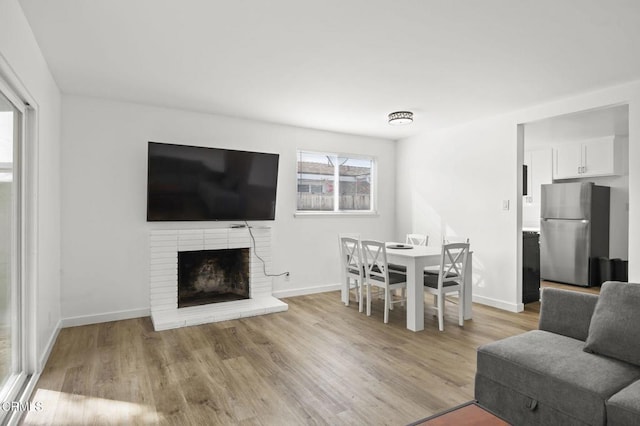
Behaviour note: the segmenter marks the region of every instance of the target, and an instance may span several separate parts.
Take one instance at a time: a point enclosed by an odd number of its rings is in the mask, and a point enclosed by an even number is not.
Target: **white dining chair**
[[[451,243],[465,243],[469,244],[470,242],[469,238],[458,237],[454,236],[445,236],[442,240],[442,245],[448,244]],[[429,272],[434,274],[438,274],[439,266],[427,266],[429,267],[425,267],[425,272]],[[436,299],[434,296],[434,306],[436,303]]]
[[[465,243],[469,244],[470,242],[469,238],[450,236],[446,236],[442,239],[444,243]]]
[[[388,323],[389,311],[393,309],[393,304],[398,303],[404,304],[406,298],[400,297],[394,300],[391,293],[391,290],[406,289],[406,275],[395,272],[389,270],[387,260],[386,247],[384,242],[372,240],[362,240],[361,243],[364,262],[367,285],[367,315],[371,316],[371,287],[374,286],[384,290],[384,323]]]
[[[440,265],[437,271],[424,270],[424,291],[434,295],[434,303],[438,319],[438,324],[440,332],[444,330],[444,307],[447,294],[458,293],[459,326],[464,326],[464,283],[467,259],[469,251],[469,243],[443,243],[441,253]]]
[[[424,234],[408,233],[405,239],[405,244],[418,246],[420,245],[424,246],[428,245],[428,236]],[[391,263],[389,266],[390,271],[406,274],[406,267],[402,265],[398,265]]]
[[[344,302],[346,306],[349,306],[349,300],[352,287],[355,289],[356,299],[359,305],[359,311],[363,312],[363,286],[366,286],[366,276],[363,261],[362,250],[359,238],[344,236],[340,236],[340,252],[342,272],[347,290],[347,296]]]
[[[418,245],[427,246],[428,244],[428,236],[424,234],[411,233],[407,233],[409,234],[406,234],[406,239],[405,243],[407,244],[414,245]]]
[[[406,234],[405,244],[419,246],[428,246],[428,236],[424,234],[411,233]],[[406,274],[406,267],[402,265],[398,265],[391,263],[389,267],[391,271]]]

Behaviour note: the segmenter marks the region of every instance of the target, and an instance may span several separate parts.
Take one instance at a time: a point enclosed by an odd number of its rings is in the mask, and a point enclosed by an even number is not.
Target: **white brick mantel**
[[[149,277],[151,317],[156,331],[272,313],[288,310],[288,305],[272,296],[272,278],[264,274],[264,270],[269,275],[271,268],[271,233],[269,227],[251,228],[254,239],[252,239],[248,228],[187,229],[181,230],[152,230],[149,237],[150,259]],[[249,274],[250,292],[248,299],[182,308],[178,308],[178,252],[204,250],[232,249],[235,248],[250,248],[250,270]]]

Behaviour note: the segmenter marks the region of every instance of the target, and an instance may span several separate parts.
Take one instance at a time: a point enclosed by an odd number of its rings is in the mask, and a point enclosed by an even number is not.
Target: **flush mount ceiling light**
[[[401,125],[410,124],[413,120],[413,113],[408,111],[400,111],[394,112],[389,114],[388,119],[390,125]]]

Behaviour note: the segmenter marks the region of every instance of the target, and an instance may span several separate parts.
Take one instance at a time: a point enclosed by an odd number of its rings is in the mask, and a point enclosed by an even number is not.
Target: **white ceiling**
[[[636,0],[274,0],[94,0],[19,0],[52,72],[63,93],[90,95],[169,107],[243,117],[312,128],[397,139],[428,129],[448,126],[627,81],[640,79],[640,1]],[[412,110],[415,114],[414,124],[404,127],[388,126],[387,113],[397,110]]]

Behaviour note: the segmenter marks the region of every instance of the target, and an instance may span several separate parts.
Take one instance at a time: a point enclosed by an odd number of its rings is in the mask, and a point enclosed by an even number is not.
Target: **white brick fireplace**
[[[255,245],[247,228],[217,228],[215,229],[152,230],[149,237],[150,257],[150,269],[149,273],[151,317],[156,331],[272,313],[288,310],[288,305],[272,296],[272,279],[263,272],[271,273],[271,234],[269,228],[252,228]],[[250,266],[249,271],[250,299],[178,308],[178,252],[188,251],[233,249],[235,248],[250,248]],[[264,268],[258,256],[264,260]]]

